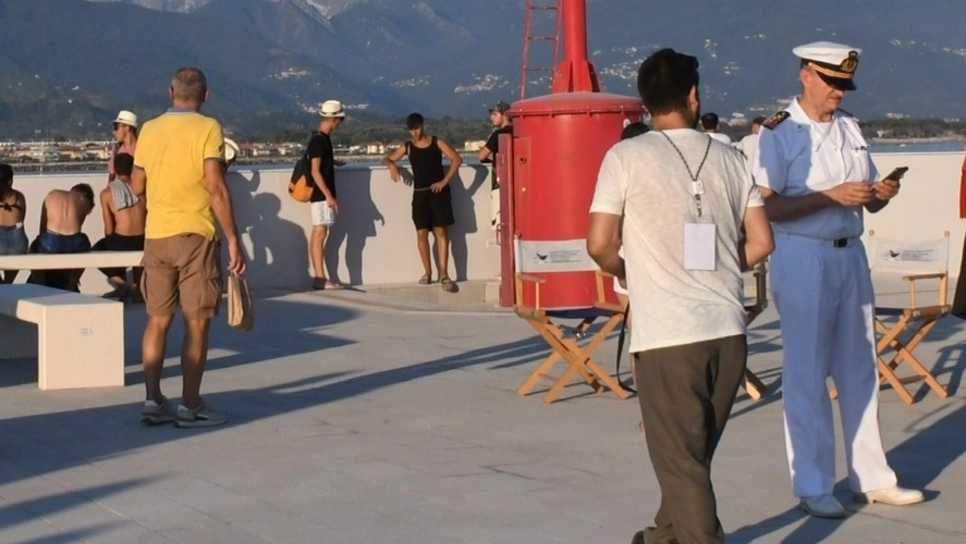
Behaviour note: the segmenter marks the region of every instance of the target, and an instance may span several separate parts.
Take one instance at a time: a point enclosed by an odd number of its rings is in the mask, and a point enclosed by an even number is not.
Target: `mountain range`
[[[200,65],[209,77],[213,95],[206,110],[222,119],[231,133],[252,134],[314,124],[311,113],[326,98],[343,99],[356,118],[400,118],[415,110],[431,116],[484,117],[486,104],[519,99],[527,0],[0,0],[0,139],[44,137],[54,133],[69,136],[104,135],[118,109],[132,109],[145,118],[161,113],[167,104],[166,87],[176,67]],[[966,38],[957,28],[966,15],[966,3],[941,0],[812,0],[806,3],[768,0],[587,0],[588,48],[604,91],[634,96],[636,67],[652,50],[667,46],[698,56],[701,65],[703,109],[730,118],[736,112],[749,116],[770,113],[797,91],[797,61],[790,52],[796,44],[821,40],[844,42],[863,49],[857,77],[858,87],[842,106],[860,117],[873,118],[892,114],[966,119]],[[553,53],[548,42],[533,41],[530,48],[531,66],[551,66]],[[533,11],[532,34],[553,34],[554,11]],[[545,77],[527,83],[528,97],[550,92]],[[552,0],[533,0],[538,5],[557,4]]]

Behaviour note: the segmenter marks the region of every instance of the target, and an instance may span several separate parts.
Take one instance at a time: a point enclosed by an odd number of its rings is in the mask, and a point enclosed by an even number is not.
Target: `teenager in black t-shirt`
[[[312,224],[309,253],[313,269],[313,289],[321,290],[342,289],[342,285],[327,279],[324,264],[324,250],[330,227],[334,225],[338,211],[338,204],[336,199],[335,166],[340,166],[344,163],[334,160],[334,153],[330,135],[344,122],[345,112],[341,102],[334,100],[330,100],[323,103],[320,109],[321,120],[317,131],[313,132],[308,144],[306,153],[309,159],[312,180],[314,185],[310,201]]]
[[[500,220],[500,205],[499,192],[500,182],[498,178],[495,158],[499,151],[499,139],[502,134],[513,134],[513,127],[509,112],[511,105],[505,101],[501,101],[489,110],[490,120],[495,129],[488,138],[485,145],[478,153],[478,159],[483,163],[493,163],[491,182],[491,225],[496,227]]]

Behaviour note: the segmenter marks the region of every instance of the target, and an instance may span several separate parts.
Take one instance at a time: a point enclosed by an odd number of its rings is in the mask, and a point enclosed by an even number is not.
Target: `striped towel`
[[[139,200],[132,190],[130,185],[120,180],[115,180],[108,183],[115,203],[115,209],[120,210],[136,205]]]

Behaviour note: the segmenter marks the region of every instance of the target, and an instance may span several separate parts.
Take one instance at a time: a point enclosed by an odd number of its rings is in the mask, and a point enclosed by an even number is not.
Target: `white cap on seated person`
[[[136,114],[130,111],[125,110],[121,110],[118,114],[116,118],[113,122],[114,123],[127,125],[136,128],[138,127],[138,119]]]
[[[232,165],[235,161],[240,151],[240,148],[236,142],[229,138],[225,137],[224,140],[224,155],[226,167]]]

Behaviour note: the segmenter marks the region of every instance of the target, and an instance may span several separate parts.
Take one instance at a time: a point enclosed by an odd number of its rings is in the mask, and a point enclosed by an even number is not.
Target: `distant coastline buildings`
[[[83,170],[85,166],[90,169],[103,167],[112,155],[114,141],[28,141],[22,142],[0,141],[0,161],[22,167],[27,170],[47,165],[74,166]],[[304,144],[296,142],[275,143],[251,142],[240,144],[239,162],[252,163],[289,163],[302,152]],[[384,155],[398,145],[402,145],[402,141],[388,142],[373,141],[365,144],[336,149],[336,153],[342,156],[357,156],[362,159]],[[466,153],[475,153],[485,144],[485,140],[467,140],[459,151]]]

